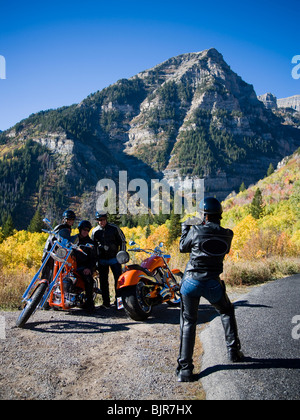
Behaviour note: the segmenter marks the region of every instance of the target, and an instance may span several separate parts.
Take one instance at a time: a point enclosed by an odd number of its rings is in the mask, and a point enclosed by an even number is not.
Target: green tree
[[[28,231],[32,233],[37,232],[41,232],[42,229],[44,225],[43,220],[43,218],[39,208],[38,208],[35,213],[28,227]]]
[[[296,181],[294,185],[293,193],[291,195],[290,200],[292,207],[292,209],[300,220],[300,181]]]
[[[180,223],[181,217],[182,216],[173,212],[172,212],[170,220],[169,235],[169,240],[168,240],[170,244],[173,242],[180,236],[181,232],[181,225]]]
[[[14,223],[11,214],[9,214],[4,224],[2,229],[2,233],[4,238],[5,239],[10,236],[13,235],[14,231]]]
[[[242,192],[246,190],[246,187],[244,182],[242,182],[241,187],[240,185],[239,191]]]
[[[160,225],[162,225],[166,223],[166,219],[167,221],[169,217],[167,214],[163,214],[161,210],[160,210],[159,214],[154,215],[154,223]]]
[[[274,170],[274,167],[272,163],[270,163],[267,173],[267,176],[271,176],[269,175],[273,174]]]
[[[264,209],[262,194],[260,189],[258,188],[257,188],[253,199],[250,206],[250,212],[253,218],[258,219],[262,216]]]
[[[145,235],[146,239],[150,236],[151,232],[151,230],[149,225],[149,223],[146,227]]]

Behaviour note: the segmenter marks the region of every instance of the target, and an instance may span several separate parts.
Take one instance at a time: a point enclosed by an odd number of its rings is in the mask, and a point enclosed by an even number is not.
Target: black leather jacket
[[[92,231],[91,238],[93,240],[97,243],[97,253],[99,259],[111,259],[116,257],[117,253],[121,250],[126,250],[126,240],[124,235],[121,229],[116,225],[111,223],[107,223],[107,224],[103,229],[99,226]]]
[[[94,246],[92,248],[82,247],[83,253],[79,251],[75,250],[74,253],[76,258],[77,264],[77,270],[81,271],[80,270],[85,268],[89,268],[93,274],[94,268],[95,270],[97,256],[96,251],[96,243],[88,236],[85,238],[81,238],[79,234],[75,237],[73,242],[77,245],[83,245],[90,244]]]
[[[232,230],[222,228],[219,224],[211,222],[206,222],[205,224],[189,226],[190,225],[182,225],[182,235],[180,241],[180,253],[190,253],[190,258],[185,271],[184,277],[191,277],[198,280],[218,279],[223,270],[223,262],[225,255],[229,252],[233,236]]]

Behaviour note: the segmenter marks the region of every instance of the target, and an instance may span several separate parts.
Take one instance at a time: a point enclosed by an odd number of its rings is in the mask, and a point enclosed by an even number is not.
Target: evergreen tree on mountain
[[[170,244],[176,240],[181,234],[181,223],[180,225],[181,215],[179,214],[175,214],[173,210],[170,220],[169,234],[169,238],[168,240],[169,244]]]
[[[29,225],[27,230],[32,233],[37,232],[41,232],[44,225],[43,218],[40,209],[38,208],[35,213]]]
[[[275,170],[273,165],[274,164],[270,163],[267,173],[267,176],[269,176],[274,173],[274,169]]]
[[[10,236],[13,235],[15,227],[14,228],[14,223],[11,214],[9,214],[3,226],[2,231],[3,238],[5,239]]]
[[[253,199],[250,206],[250,212],[253,218],[258,219],[263,215],[264,208],[263,204],[262,193],[260,189],[258,188],[257,188]]]

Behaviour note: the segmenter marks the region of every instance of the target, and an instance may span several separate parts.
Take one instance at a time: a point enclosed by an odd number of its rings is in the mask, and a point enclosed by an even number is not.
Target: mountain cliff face
[[[258,96],[258,99],[264,103],[265,107],[272,110],[274,114],[280,118],[282,123],[292,126],[299,129],[300,127],[300,95],[295,95],[291,97],[284,98],[278,99],[274,95],[270,93],[263,94],[265,95]]]
[[[280,108],[291,108],[299,112],[300,110],[300,95],[294,95],[294,96],[286,98],[277,99],[277,106]]]
[[[39,145],[40,151],[36,161],[44,163],[47,154],[47,165],[42,166],[43,182],[40,177],[39,194],[34,187],[27,189],[26,200],[20,196],[32,213],[37,204],[48,210],[51,202],[52,213],[56,215],[67,205],[77,208],[82,217],[90,217],[95,211],[95,187],[98,180],[105,178],[118,179],[119,170],[127,170],[129,179],[142,178],[148,181],[152,178],[197,177],[205,178],[206,191],[222,199],[244,182],[247,186],[264,176],[271,161],[274,166],[284,157],[292,153],[300,144],[300,131],[285,124],[258,100],[252,86],[246,83],[227,65],[218,51],[212,49],[201,52],[185,54],[170,59],[129,79],[123,79],[103,90],[90,95],[79,104],[34,114],[0,135],[0,158],[12,150],[19,150],[29,141]],[[61,197],[60,202],[54,199],[58,189]]]
[[[271,93],[266,93],[266,94],[258,96],[258,99],[263,102],[266,107],[266,108],[270,109],[285,108],[290,108],[298,112],[300,111],[300,95],[295,95],[291,97],[283,98],[279,99]]]

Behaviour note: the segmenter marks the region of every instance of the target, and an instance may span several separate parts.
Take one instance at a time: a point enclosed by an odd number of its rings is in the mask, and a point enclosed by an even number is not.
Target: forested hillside
[[[7,152],[2,154],[0,161],[0,224],[4,225],[10,214],[15,221],[22,219],[23,223],[29,223],[30,219],[33,215],[28,210],[28,208],[34,208],[41,200],[41,195],[46,195],[49,205],[61,206],[64,205],[64,197],[58,184],[55,189],[44,190],[46,182],[50,180],[54,167],[54,163],[47,148],[29,140]],[[56,179],[53,173],[53,183]]]
[[[300,251],[300,149],[282,161],[278,169],[255,185],[223,202],[224,212],[224,218],[223,222],[226,226],[233,227],[238,235],[234,242],[234,254],[236,258],[254,258],[269,257],[273,255],[289,256],[288,255],[298,256]]]

